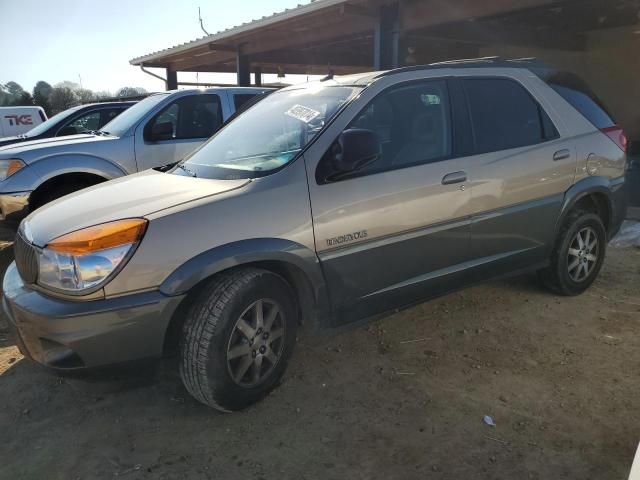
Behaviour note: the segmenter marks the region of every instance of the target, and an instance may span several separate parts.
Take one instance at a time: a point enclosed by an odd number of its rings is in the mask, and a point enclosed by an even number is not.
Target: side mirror
[[[331,155],[332,171],[327,180],[337,180],[349,174],[365,168],[380,158],[382,154],[381,144],[378,136],[374,131],[363,129],[350,129],[344,131],[338,138],[327,153]]]
[[[166,140],[171,140],[173,137],[173,124],[170,122],[161,122],[153,125],[150,132],[147,136],[147,140],[153,142],[161,141]]]

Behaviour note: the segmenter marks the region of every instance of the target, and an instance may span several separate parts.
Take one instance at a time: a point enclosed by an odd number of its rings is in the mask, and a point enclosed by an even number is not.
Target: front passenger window
[[[166,107],[145,126],[145,140],[149,140],[150,133],[156,125],[167,124],[171,126],[171,134],[166,136],[173,140],[207,138],[213,135],[222,126],[222,114],[220,100],[218,95],[210,94],[183,96]]]
[[[382,155],[375,161],[362,169],[354,172],[349,177],[366,175],[438,161],[452,157],[452,147],[450,109],[446,83],[442,81],[429,81],[393,88],[383,92],[371,101],[351,123],[346,129],[361,129],[373,131],[377,136],[381,146]],[[318,177],[331,177],[329,151],[318,167]]]

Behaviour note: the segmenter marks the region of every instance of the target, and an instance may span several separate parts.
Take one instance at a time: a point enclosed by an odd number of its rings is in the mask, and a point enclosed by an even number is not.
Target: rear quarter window
[[[605,129],[616,125],[616,121],[596,95],[582,79],[575,74],[560,72],[552,74],[545,79],[547,84],[570,104],[598,129]]]

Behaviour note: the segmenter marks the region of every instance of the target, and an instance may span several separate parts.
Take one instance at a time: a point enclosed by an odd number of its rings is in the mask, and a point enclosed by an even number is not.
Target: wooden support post
[[[175,90],[178,88],[177,79],[177,72],[169,69],[168,67],[166,70],[166,89],[169,90]]]
[[[236,60],[237,82],[238,86],[250,86],[251,81],[250,68],[250,62],[248,57],[242,53],[242,47],[238,47],[236,56]]]
[[[262,72],[261,67],[255,67],[254,70],[254,82],[255,86],[262,86]]]
[[[381,6],[379,9],[374,38],[374,70],[385,70],[400,67],[400,12],[399,3],[395,3]]]

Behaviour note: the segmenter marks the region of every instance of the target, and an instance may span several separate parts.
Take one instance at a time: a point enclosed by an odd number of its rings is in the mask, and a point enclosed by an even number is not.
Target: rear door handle
[[[442,180],[442,185],[447,185],[465,182],[467,179],[467,174],[463,171],[456,172],[450,173],[444,176]]]
[[[568,149],[564,149],[554,153],[553,158],[554,161],[558,161],[563,160],[570,158],[571,154],[570,150]]]

